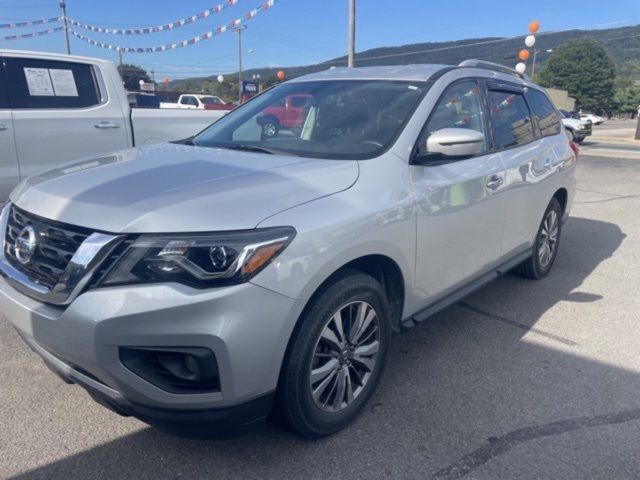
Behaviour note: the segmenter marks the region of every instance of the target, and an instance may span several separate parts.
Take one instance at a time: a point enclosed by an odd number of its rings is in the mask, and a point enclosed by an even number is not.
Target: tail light
[[[576,159],[577,160],[579,156],[579,151],[580,151],[579,147],[577,143],[573,141],[569,141],[569,145],[570,147],[573,151],[575,153]]]

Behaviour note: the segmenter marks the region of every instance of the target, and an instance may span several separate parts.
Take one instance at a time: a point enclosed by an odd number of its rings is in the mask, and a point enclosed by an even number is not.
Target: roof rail
[[[516,76],[523,79],[529,79],[529,77],[516,71],[515,69],[510,68],[503,65],[491,62],[475,59],[469,59],[465,60],[458,64],[459,67],[471,67],[487,69]]]

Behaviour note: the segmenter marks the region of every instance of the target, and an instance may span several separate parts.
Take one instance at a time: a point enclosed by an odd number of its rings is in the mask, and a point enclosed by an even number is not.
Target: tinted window
[[[560,120],[553,106],[545,94],[539,91],[532,89],[530,89],[527,95],[532,111],[536,118],[542,134],[544,136],[554,135],[560,133]]]
[[[7,85],[4,68],[2,61],[0,59],[0,108],[8,108],[7,89]]]
[[[190,97],[183,97],[181,101],[182,104],[187,105],[198,106],[198,104],[197,100],[193,97],[189,96]]]
[[[418,154],[426,154],[426,145],[428,137],[437,130],[445,128],[463,128],[476,130],[485,134],[481,94],[478,85],[475,81],[471,80],[454,84],[444,93],[433,111],[425,130],[420,137],[418,150]],[[486,153],[486,141],[484,151]]]
[[[15,109],[45,109],[68,108],[84,108],[100,104],[100,97],[95,77],[91,65],[62,61],[22,58],[5,58],[8,92],[10,106]]]
[[[534,139],[534,132],[528,108],[524,98],[522,94],[510,92],[489,90],[488,95],[488,99],[492,128],[494,148],[498,150],[528,143]]]

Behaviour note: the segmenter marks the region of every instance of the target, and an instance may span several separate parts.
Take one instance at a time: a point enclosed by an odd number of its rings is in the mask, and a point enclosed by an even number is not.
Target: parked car
[[[604,123],[604,118],[600,116],[593,114],[584,113],[580,113],[580,119],[583,120],[589,120],[594,125],[600,125]]]
[[[127,92],[127,97],[130,107],[135,108],[160,108],[160,99],[156,95],[148,93],[140,92]]]
[[[256,421],[275,409],[289,426],[304,436],[327,435],[342,429],[362,411],[379,382],[393,330],[411,327],[511,269],[536,280],[547,276],[558,254],[562,231],[574,198],[576,154],[546,93],[531,81],[484,62],[467,61],[456,67],[421,65],[349,69],[339,68],[290,80],[243,104],[201,133],[182,143],[141,147],[66,165],[26,179],[12,194],[0,217],[6,241],[0,260],[0,310],[11,321],[27,344],[65,381],[79,384],[104,406],[161,427],[191,432]],[[298,134],[264,135],[259,120],[269,110],[298,95],[307,99],[308,106]]]
[[[267,137],[276,137],[282,128],[289,129],[293,129],[294,133],[301,128],[302,122],[305,118],[305,110],[311,97],[310,95],[303,94],[301,95],[291,95],[283,99],[279,104],[270,106],[263,111],[261,116],[258,121],[262,128],[263,134]]]
[[[217,96],[211,95],[183,94],[179,96],[177,103],[163,102],[161,104],[161,108],[185,109],[212,110],[216,109],[225,110],[226,103]]]
[[[583,142],[586,137],[592,135],[592,125],[590,120],[576,119],[577,118],[568,117],[561,110],[562,122],[568,137],[573,141],[579,144]]]
[[[0,50],[0,149],[2,156],[0,167],[0,200],[4,200],[21,179],[72,160],[111,152],[125,148],[181,139],[197,133],[226,113],[222,111],[182,112],[153,109],[130,108],[128,99],[115,65],[111,62],[93,58],[35,52]]]

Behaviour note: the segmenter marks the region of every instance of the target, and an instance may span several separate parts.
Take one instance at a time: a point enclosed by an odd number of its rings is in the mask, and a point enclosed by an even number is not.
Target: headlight
[[[236,284],[246,282],[270,263],[293,239],[296,232],[292,227],[276,227],[271,228],[209,234],[165,235],[143,235],[133,242],[101,282],[101,286],[107,286],[142,283],[176,282],[199,288]]]

